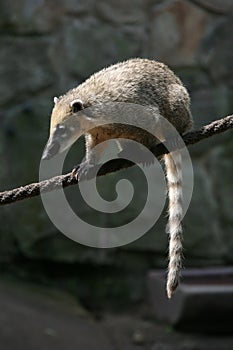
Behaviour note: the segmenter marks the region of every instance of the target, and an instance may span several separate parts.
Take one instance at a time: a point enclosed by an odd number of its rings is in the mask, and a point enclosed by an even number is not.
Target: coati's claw
[[[72,177],[75,177],[76,180],[78,180],[78,173],[80,166],[81,165],[78,165],[74,167],[71,173]]]
[[[94,165],[88,161],[84,161],[79,165],[75,167],[72,171],[72,177],[73,175],[76,179],[77,180],[83,179],[87,179],[91,177],[90,170],[93,169]]]

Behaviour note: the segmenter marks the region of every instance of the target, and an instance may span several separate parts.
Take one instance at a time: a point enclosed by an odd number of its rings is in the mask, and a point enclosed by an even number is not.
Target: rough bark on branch
[[[9,204],[21,200],[37,196],[42,192],[49,192],[61,188],[61,186],[65,187],[76,184],[78,181],[73,177],[71,172],[67,174],[58,176],[38,183],[33,183],[17,188],[8,191],[0,192],[0,205]],[[233,128],[233,115],[231,115],[213,122],[194,131],[189,132],[183,136],[183,140],[186,146],[192,145],[205,139]],[[133,162],[121,159],[115,159],[104,164],[99,171],[97,176],[100,176],[133,166]],[[157,158],[168,152],[166,145],[161,143],[152,147],[150,150]],[[171,151],[171,144],[173,144],[173,149],[180,148],[178,140],[169,140],[169,148]]]

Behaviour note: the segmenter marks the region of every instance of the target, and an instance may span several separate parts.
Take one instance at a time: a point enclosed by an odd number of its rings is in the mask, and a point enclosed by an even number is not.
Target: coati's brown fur
[[[190,99],[187,91],[180,80],[165,64],[152,60],[136,58],[113,65],[94,74],[83,83],[56,99],[51,118],[50,137],[44,158],[49,158],[49,153],[59,126],[73,116],[81,109],[111,102],[121,102],[139,104],[152,111],[158,108],[160,114],[174,126],[181,135],[192,127],[192,117],[190,111]],[[167,227],[170,241],[167,292],[169,299],[178,285],[182,256],[182,228],[181,224],[182,212],[182,185],[181,158],[179,150],[164,156],[166,170],[169,202],[169,218]],[[154,141],[153,137],[147,132],[129,125],[120,124],[114,124],[95,127],[95,123],[85,118],[80,118],[80,131],[84,122],[93,128],[86,135],[86,160],[84,168],[91,162],[93,154],[92,148],[110,138],[128,138],[143,144],[149,148]],[[53,148],[55,154],[63,150],[70,144],[69,139],[62,147],[62,142],[66,138],[65,134],[58,142],[57,147]]]

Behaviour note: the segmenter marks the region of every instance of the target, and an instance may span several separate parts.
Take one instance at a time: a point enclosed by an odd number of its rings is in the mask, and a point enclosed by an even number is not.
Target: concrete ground
[[[160,325],[152,320],[146,320],[129,312],[124,314],[104,314],[101,320],[97,321],[74,300],[68,295],[35,286],[21,286],[1,281],[0,286],[0,350],[77,350],[183,350],[233,350],[233,335],[223,337],[176,333],[168,327]]]

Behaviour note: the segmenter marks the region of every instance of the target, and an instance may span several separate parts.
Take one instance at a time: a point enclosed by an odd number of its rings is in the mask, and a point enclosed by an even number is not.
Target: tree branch
[[[70,173],[52,178],[38,183],[34,183],[14,189],[8,191],[0,192],[0,205],[8,204],[28,198],[34,197],[40,195],[41,192],[49,192],[61,188],[61,186],[65,187],[79,183],[78,182],[70,171]],[[200,129],[188,133],[183,136],[183,140],[186,146],[195,144],[205,139],[233,128],[233,115],[220,119],[200,128]],[[100,169],[97,176],[100,176],[133,166],[135,164],[131,161],[120,159],[115,159],[104,164]],[[150,150],[156,157],[160,157],[164,154],[169,153],[165,142],[152,147]],[[169,140],[169,150],[174,150],[182,147],[177,140]]]

